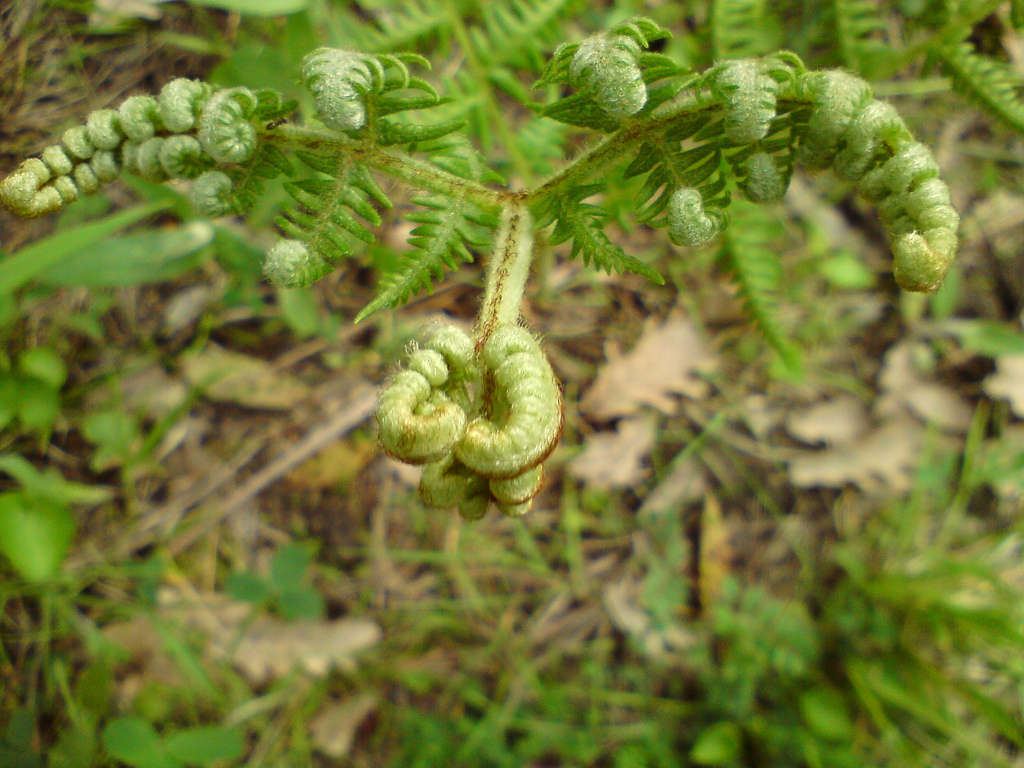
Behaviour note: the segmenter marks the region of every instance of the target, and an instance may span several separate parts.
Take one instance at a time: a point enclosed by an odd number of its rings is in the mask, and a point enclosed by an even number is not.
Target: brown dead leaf
[[[847,444],[863,434],[869,425],[869,417],[867,409],[859,399],[849,395],[840,395],[830,400],[817,403],[805,408],[791,412],[786,418],[786,427],[790,434],[807,444],[825,443],[831,445]]]
[[[710,372],[716,366],[717,358],[689,319],[675,314],[659,326],[649,322],[633,349],[622,355],[608,350],[609,359],[580,403],[580,410],[592,419],[605,420],[634,413],[644,406],[652,406],[666,413],[672,413],[676,406],[674,395],[702,398],[707,392],[707,383],[697,374]]]
[[[358,727],[377,707],[379,702],[376,694],[364,693],[337,703],[333,703],[324,708],[311,723],[312,743],[316,749],[331,758],[339,759],[349,755]]]
[[[278,371],[267,361],[229,350],[214,344],[208,344],[203,350],[183,355],[181,361],[183,375],[192,385],[203,389],[207,397],[216,401],[231,402],[247,407],[274,410],[289,410],[310,396],[309,388],[299,380]]]
[[[884,488],[894,491],[903,491],[910,487],[912,480],[911,475],[920,457],[923,427],[908,419],[894,419],[850,444],[820,451],[809,451],[791,461],[789,468],[792,482],[799,487],[842,487],[850,482],[870,492]]]
[[[707,483],[700,465],[692,455],[684,453],[676,457],[670,466],[668,473],[648,495],[638,512],[641,517],[678,509],[702,498],[707,490]]]
[[[907,340],[895,344],[886,352],[879,378],[879,385],[882,392],[875,406],[876,414],[883,418],[899,417],[903,413],[909,413],[924,422],[952,432],[965,432],[969,427],[973,417],[973,410],[969,403],[954,390],[937,382],[915,363],[915,342]]]
[[[354,670],[356,654],[373,646],[380,640],[381,630],[375,622],[365,619],[351,618],[320,622],[312,621],[286,622],[269,617],[261,617],[248,626],[232,652],[226,644],[234,642],[235,636],[216,638],[224,644],[223,651],[252,683],[257,684],[281,677],[297,667],[316,677],[322,677],[335,667],[347,671]]]
[[[983,388],[988,395],[992,397],[1007,399],[1013,412],[1020,418],[1024,418],[1024,355],[1001,356],[997,360],[997,371],[986,378],[983,383]]]
[[[639,416],[620,421],[615,430],[595,433],[586,439],[583,451],[568,463],[568,472],[589,487],[606,490],[615,487],[630,487],[641,481],[646,472],[642,462],[650,451],[654,441],[654,419],[649,416]]]
[[[165,586],[158,593],[159,619],[170,626],[178,626],[203,635],[202,647],[209,659],[230,661],[255,685],[284,676],[297,667],[314,676],[322,677],[335,667],[347,670],[354,668],[357,654],[375,645],[381,637],[380,627],[370,619],[348,618],[331,621],[284,621],[264,614],[251,619],[253,607],[218,594],[199,594]],[[134,657],[141,658],[144,668],[162,670],[169,662],[164,639],[148,617],[137,617],[130,621],[108,627],[105,632],[108,638],[122,646]]]

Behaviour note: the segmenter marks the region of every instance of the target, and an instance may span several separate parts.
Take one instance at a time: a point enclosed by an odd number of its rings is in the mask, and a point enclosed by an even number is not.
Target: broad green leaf
[[[309,0],[189,0],[190,4],[205,7],[211,7],[256,16],[275,16],[291,14],[305,10],[309,4]]]
[[[822,739],[835,742],[850,740],[853,735],[853,724],[849,716],[845,701],[839,692],[830,688],[818,687],[806,691],[800,696],[799,703],[802,716],[809,729]]]
[[[308,587],[303,589],[291,589],[281,592],[277,597],[277,604],[281,615],[290,620],[307,619],[322,619],[325,613],[325,605],[323,597],[313,588]]]
[[[941,327],[959,338],[960,343],[967,349],[982,355],[993,357],[1024,354],[1024,333],[1012,325],[988,320],[967,320],[955,319],[943,323]]]
[[[20,420],[24,427],[30,430],[41,432],[50,429],[60,412],[61,399],[58,391],[39,382],[34,387],[31,382],[23,381],[19,383],[18,413]]]
[[[4,768],[40,768],[42,761],[40,756],[35,750],[33,746],[35,727],[35,717],[29,709],[23,708],[17,708],[10,714],[5,731],[0,738],[0,765]]]
[[[270,580],[274,587],[279,591],[301,587],[305,573],[310,563],[309,551],[303,546],[295,544],[290,544],[281,548],[275,555],[270,566]]]
[[[55,574],[68,550],[74,535],[74,522],[70,512],[65,506],[17,492],[0,493],[0,551],[5,554],[19,574],[28,581],[41,581],[49,578]]]
[[[134,447],[139,437],[138,425],[133,417],[122,410],[107,410],[90,413],[83,422],[82,431],[87,440],[98,447],[90,463],[95,470],[101,471],[117,465],[130,458],[135,452]]]
[[[105,750],[114,758],[137,768],[180,768],[182,763],[167,752],[163,741],[149,722],[137,717],[121,717],[110,721],[103,730],[102,740]]]
[[[851,290],[871,288],[876,282],[876,275],[864,265],[862,261],[853,254],[847,251],[842,251],[818,264],[818,271],[829,283],[838,288]]]
[[[167,751],[173,756],[190,765],[207,765],[218,760],[234,760],[241,756],[244,749],[244,742],[242,736],[238,731],[217,727],[196,727],[169,735],[165,740]]]
[[[42,282],[56,285],[92,287],[123,286],[159,282],[173,278],[194,267],[197,262],[196,254],[213,241],[214,227],[207,221],[193,221],[181,227],[170,229],[157,229],[133,233],[109,240],[87,251],[81,252],[40,274],[37,278]]]
[[[75,504],[96,505],[111,498],[111,491],[106,488],[68,481],[62,476],[56,468],[50,467],[40,472],[27,459],[17,454],[0,454],[0,471],[13,476],[28,494],[60,504]]]
[[[250,572],[238,572],[229,574],[225,582],[225,590],[233,599],[254,604],[261,604],[270,598],[271,592],[269,585],[259,576]]]
[[[734,763],[739,759],[741,751],[742,735],[739,726],[732,722],[726,721],[720,721],[702,731],[697,740],[690,754],[691,760],[700,765],[725,766]]]
[[[23,374],[43,382],[55,390],[60,389],[66,380],[67,376],[67,368],[62,358],[53,350],[47,347],[37,347],[23,351],[18,358],[18,368]]]
[[[283,319],[294,333],[301,338],[308,337],[314,335],[320,330],[321,324],[318,302],[309,287],[301,288],[278,288],[278,302]]]
[[[66,231],[61,231],[39,242],[22,249],[0,262],[0,294],[12,292],[52,267],[80,253],[84,253],[122,229],[169,206],[168,202],[160,202],[135,207]]]

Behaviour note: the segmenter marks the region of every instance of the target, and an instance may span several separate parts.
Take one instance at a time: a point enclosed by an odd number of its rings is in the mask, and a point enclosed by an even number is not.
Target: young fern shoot
[[[808,71],[794,53],[726,60],[701,73],[688,72],[649,46],[670,33],[649,19],[635,18],[577,43],[559,45],[537,85],[560,85],[570,92],[542,109],[543,117],[602,135],[590,148],[534,189],[511,190],[459,133],[460,121],[423,119],[440,103],[434,87],[409,71],[429,64],[414,54],[372,54],[321,47],[302,61],[302,83],[312,92],[318,120],[307,126],[292,121],[295,103],[272,91],[214,87],[194,80],[173,80],[157,96],[133,95],[115,110],[100,110],[0,181],[0,202],[20,217],[50,214],[128,171],[153,180],[190,179],[196,210],[209,217],[243,212],[259,198],[266,181],[282,174],[292,202],[276,221],[282,236],[267,252],[264,274],[279,286],[307,285],[373,240],[381,209],[392,205],[376,178],[385,174],[420,191],[409,248],[394,271],[383,278],[379,295],[357,318],[400,305],[450,270],[490,248],[483,298],[472,337],[451,324],[433,328],[381,392],[377,421],[383,449],[400,460],[424,466],[419,495],[430,506],[455,507],[467,518],[479,518],[492,504],[508,516],[524,514],[541,488],[544,461],[558,441],[563,421],[561,389],[537,338],[521,324],[520,309],[534,252],[534,230],[554,224],[551,242],[572,242],[572,256],[605,271],[634,271],[661,282],[656,270],[613,243],[603,229],[609,213],[591,199],[606,188],[598,181],[617,168],[637,189],[637,219],[668,230],[669,240],[685,249],[706,245],[729,227],[729,204],[736,191],[757,204],[782,199],[795,167],[833,169],[878,208],[893,251],[895,281],[906,290],[929,291],[938,288],[956,252],[959,219],[934,159],[888,103],[874,99],[866,81],[841,71]],[[759,269],[759,256],[752,252],[731,259],[735,279],[751,293],[762,283],[742,271]],[[762,302],[751,299],[760,327],[773,329]]]

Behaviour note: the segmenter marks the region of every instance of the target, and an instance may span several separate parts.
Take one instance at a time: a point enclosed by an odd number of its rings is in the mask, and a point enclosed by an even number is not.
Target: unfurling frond
[[[545,108],[544,115],[574,125],[610,132],[617,129],[622,120],[639,113],[648,105],[648,83],[678,74],[680,70],[670,58],[645,51],[652,42],[669,36],[668,32],[649,19],[637,17],[612,28],[608,32],[592,36],[579,43],[562,44],[554,53],[536,86],[553,83],[567,84],[579,92]]]

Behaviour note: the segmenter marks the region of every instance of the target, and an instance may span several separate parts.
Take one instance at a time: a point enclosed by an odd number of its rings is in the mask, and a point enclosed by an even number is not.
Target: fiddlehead
[[[71,127],[62,134],[60,143],[44,149],[39,159],[28,160],[0,183],[0,202],[17,214],[29,217],[55,212],[82,194],[94,193],[103,184],[113,181],[123,169],[154,181],[197,178],[215,166],[236,166],[252,160],[258,143],[255,122],[260,104],[258,96],[244,87],[215,91],[211,85],[179,77],[164,86],[157,97],[142,95],[130,96],[116,109],[100,109],[89,114],[84,125]],[[196,199],[210,200],[208,193],[201,190]],[[227,195],[221,176],[221,199]]]
[[[442,326],[418,348],[408,354],[406,369],[396,375],[382,393],[378,410],[378,425],[381,444],[389,454],[409,463],[425,463],[419,493],[425,504],[438,507],[458,507],[463,516],[472,519],[482,516],[492,500],[505,515],[519,515],[525,512],[540,489],[543,477],[541,463],[556,445],[562,426],[562,404],[559,386],[538,342],[523,328],[508,323],[493,330],[477,354],[468,335],[452,326]]]

